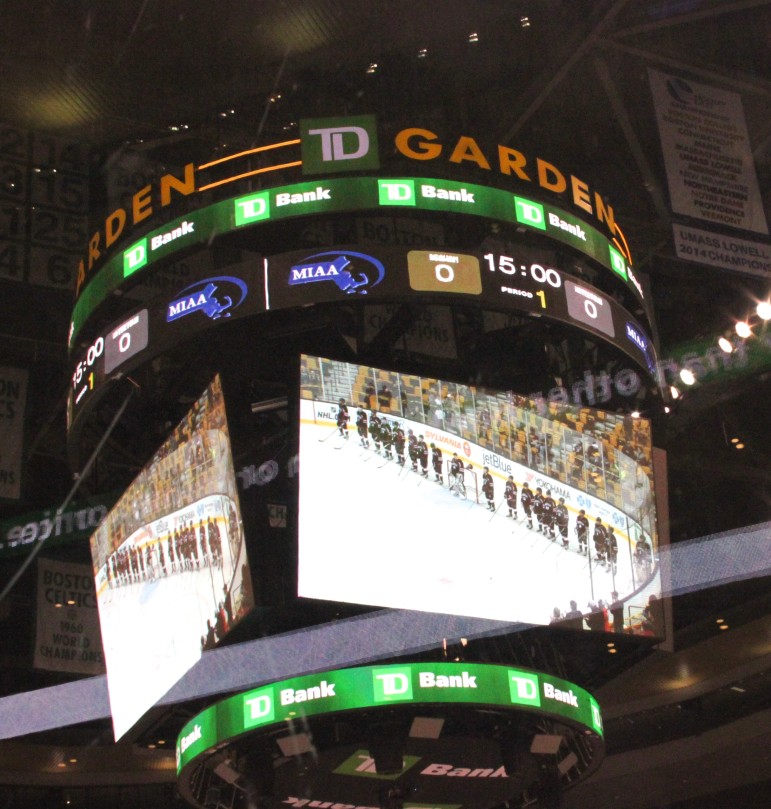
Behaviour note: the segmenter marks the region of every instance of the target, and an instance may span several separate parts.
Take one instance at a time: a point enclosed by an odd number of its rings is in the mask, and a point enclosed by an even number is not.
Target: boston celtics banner
[[[26,370],[16,368],[0,367],[0,499],[19,499],[20,495],[23,437],[28,378]]]
[[[74,673],[99,674],[105,671],[93,574],[90,566],[45,559],[38,559],[38,572],[37,618],[34,663],[35,668]]]

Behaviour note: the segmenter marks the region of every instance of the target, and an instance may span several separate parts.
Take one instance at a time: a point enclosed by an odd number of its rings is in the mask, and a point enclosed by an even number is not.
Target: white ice
[[[507,516],[508,510],[503,500],[504,478],[495,478],[495,516],[482,504],[454,497],[447,488],[436,483],[430,464],[428,479],[411,471],[409,458],[405,467],[361,447],[354,429],[345,441],[325,426],[305,423],[301,429],[300,474],[300,547],[299,594],[305,597],[540,624],[548,623],[555,607],[566,613],[572,599],[585,614],[591,601],[602,600],[609,605],[614,590],[625,596],[633,591],[632,562],[627,541],[619,540],[618,569],[614,574],[597,562],[579,554],[572,513],[568,548],[527,527],[520,505],[518,522]]]

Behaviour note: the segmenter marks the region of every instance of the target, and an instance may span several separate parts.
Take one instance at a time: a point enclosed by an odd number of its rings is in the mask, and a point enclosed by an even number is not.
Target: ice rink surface
[[[575,509],[570,512],[569,549],[564,549],[559,538],[553,541],[536,530],[528,530],[520,504],[518,522],[510,518],[503,497],[505,477],[494,475],[496,514],[489,512],[485,501],[463,500],[449,492],[446,473],[443,486],[436,482],[429,462],[428,478],[412,471],[408,457],[405,468],[361,446],[355,430],[349,430],[349,439],[342,439],[328,425],[301,425],[299,534],[300,556],[298,593],[302,596],[348,602],[538,624],[548,624],[555,606],[565,614],[572,599],[585,614],[591,601],[611,602],[614,589],[622,599],[633,591],[632,561],[627,541],[619,537],[618,570],[613,574],[599,563],[579,553],[574,529]]]
[[[231,581],[245,559],[245,543],[240,543],[238,561],[231,558],[230,545],[223,530],[223,564],[176,572],[148,580],[105,589],[99,596],[100,621],[108,674],[108,685],[115,738],[119,738],[199,660],[202,654],[201,641],[207,630],[207,619],[215,623],[217,605],[224,599],[223,586]]]

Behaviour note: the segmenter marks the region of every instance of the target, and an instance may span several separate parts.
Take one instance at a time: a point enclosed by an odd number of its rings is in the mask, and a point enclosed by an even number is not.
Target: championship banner
[[[0,499],[20,499],[20,489],[25,410],[28,382],[27,370],[6,367],[0,367]]]
[[[90,566],[43,559],[38,560],[37,614],[34,667],[47,670],[91,675],[102,674],[105,670],[93,573]]]
[[[752,275],[767,279],[771,278],[771,244],[732,237],[710,231],[690,227],[680,224],[674,224],[673,232],[676,255],[679,259],[696,262],[700,264],[734,271]]]
[[[740,96],[734,93],[665,74],[649,68],[649,75],[667,175],[671,205],[673,212],[723,225],[764,234],[768,231]]]

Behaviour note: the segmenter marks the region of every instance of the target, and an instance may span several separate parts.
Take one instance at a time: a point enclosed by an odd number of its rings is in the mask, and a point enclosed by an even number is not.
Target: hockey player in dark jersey
[[[537,529],[540,533],[544,531],[542,520],[543,516],[543,503],[544,499],[541,487],[537,487],[535,494],[533,496],[533,513],[534,513],[537,525]]]
[[[488,510],[495,512],[494,497],[494,483],[492,475],[489,471],[488,467],[484,467],[482,478],[482,490],[486,498]]]
[[[418,471],[418,459],[419,455],[418,450],[418,440],[412,429],[408,429],[407,444],[408,442],[408,452],[413,471]]]
[[[652,568],[653,559],[650,545],[642,534],[636,542],[634,555],[635,557],[635,564],[639,575],[643,578],[647,578]]]
[[[543,532],[553,540],[555,539],[555,509],[556,505],[550,490],[547,490],[546,494],[543,500],[541,521],[543,526]]]
[[[359,436],[361,446],[365,448],[369,448],[368,431],[368,419],[365,409],[359,408],[356,415],[356,422],[357,432]]]
[[[520,501],[527,520],[527,528],[532,529],[533,527],[532,512],[534,496],[532,491],[529,487],[529,483],[525,482],[520,497]]]
[[[420,435],[417,444],[418,457],[421,468],[421,473],[424,477],[428,477],[428,446],[423,435]]]
[[[405,451],[406,437],[403,429],[400,424],[397,423],[393,431],[395,448],[397,457],[397,462],[404,467],[405,461],[405,457],[404,453]]]
[[[341,437],[348,439],[348,428],[347,426],[350,419],[349,411],[344,398],[339,399],[337,418],[337,426]]]
[[[385,417],[381,419],[380,436],[384,450],[384,456],[388,459],[393,459],[393,435],[391,425]]]
[[[381,447],[381,429],[380,418],[375,411],[372,410],[369,421],[369,432],[374,448],[377,453],[380,453]]]
[[[563,547],[567,549],[569,545],[568,534],[569,514],[563,497],[561,497],[555,508],[555,522],[560,535]]]
[[[585,510],[581,509],[576,519],[575,529],[579,545],[579,552],[584,553],[588,548],[588,539],[589,521],[585,514]]]
[[[595,550],[595,560],[605,564],[607,547],[607,532],[605,527],[602,523],[601,517],[597,517],[593,532],[593,539]]]
[[[608,526],[607,529],[606,547],[607,557],[610,569],[614,575],[617,571],[618,543],[612,526]]]
[[[435,481],[443,485],[443,470],[442,451],[433,443],[430,444],[432,465],[435,476]]]
[[[513,476],[509,475],[506,481],[504,495],[508,508],[508,516],[516,519],[518,514],[517,509],[517,486],[513,479]]]

